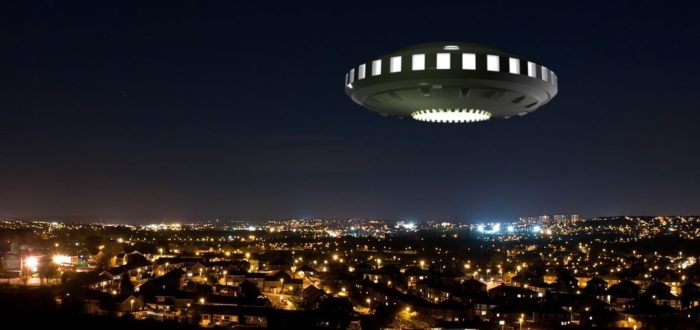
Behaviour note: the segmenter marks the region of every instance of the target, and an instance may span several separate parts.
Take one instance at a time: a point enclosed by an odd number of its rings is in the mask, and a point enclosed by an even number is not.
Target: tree
[[[97,270],[104,270],[109,268],[111,262],[112,254],[108,252],[106,254],[104,251],[100,251],[97,256],[96,266]]]
[[[261,293],[257,286],[253,283],[247,280],[244,280],[239,286],[240,289],[242,294],[246,299],[251,300],[255,299],[261,295]]]
[[[45,256],[40,259],[37,269],[37,272],[43,284],[44,283],[51,284],[51,280],[55,278],[57,273],[57,267],[49,256]]]
[[[127,272],[124,272],[122,275],[120,285],[120,292],[123,293],[133,293],[134,291],[134,285],[133,285]]]

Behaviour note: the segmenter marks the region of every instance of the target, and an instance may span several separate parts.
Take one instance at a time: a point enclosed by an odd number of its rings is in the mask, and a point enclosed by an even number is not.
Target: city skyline
[[[6,50],[0,54],[3,87],[0,91],[0,154],[0,217],[90,214],[103,217],[140,218],[191,218],[220,214],[240,218],[445,218],[462,219],[513,218],[529,214],[574,213],[592,216],[698,214],[700,172],[696,170],[700,137],[694,130],[700,116],[692,99],[698,87],[697,43],[687,42],[700,28],[693,22],[696,3],[679,3],[672,6],[618,3],[599,6],[560,4],[418,4],[360,3],[337,9],[307,5],[198,4],[189,5],[70,3],[40,6],[29,3],[6,4],[0,14],[7,33],[0,40]],[[414,43],[454,40],[497,45],[557,70],[561,92],[542,110],[515,120],[492,120],[465,126],[434,125],[406,120],[386,120],[355,105],[342,91],[343,76],[360,62]]]

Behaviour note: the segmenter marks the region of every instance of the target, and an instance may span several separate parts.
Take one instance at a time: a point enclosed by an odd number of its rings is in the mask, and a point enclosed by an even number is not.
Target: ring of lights
[[[431,43],[412,46],[361,64],[347,72],[345,83],[345,92],[355,102],[372,111],[384,116],[404,118],[409,117],[421,121],[447,123],[458,123],[486,121],[493,117],[506,118],[528,114],[550,101],[558,92],[558,77],[554,72],[543,66],[496,48],[472,43]]]
[[[490,113],[482,110],[468,109],[427,109],[425,110],[420,110],[412,113],[411,116],[414,120],[430,122],[449,123],[456,123],[475,122],[484,121],[490,119],[491,115]]]

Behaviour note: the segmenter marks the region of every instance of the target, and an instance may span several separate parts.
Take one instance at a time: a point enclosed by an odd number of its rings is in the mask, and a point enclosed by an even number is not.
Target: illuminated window
[[[381,74],[381,69],[382,61],[380,60],[374,60],[372,63],[372,76],[376,76]]]
[[[500,69],[499,56],[495,55],[487,55],[487,70],[496,72],[500,71]]]
[[[448,53],[438,53],[437,55],[437,59],[436,68],[439,69],[450,69],[450,54]]]
[[[415,71],[424,70],[425,68],[425,54],[415,54],[413,55],[412,56],[412,70]]]
[[[366,66],[365,64],[361,64],[359,67],[358,74],[358,80],[361,80],[365,78],[366,70]]]
[[[476,68],[476,58],[475,54],[467,53],[463,53],[462,56],[462,69],[465,70],[475,70]]]
[[[532,77],[536,77],[536,67],[535,63],[529,62],[528,63],[528,76]]]
[[[348,74],[346,74],[345,77],[345,85],[348,85]]]
[[[520,63],[519,59],[515,58],[510,58],[509,61],[509,72],[512,74],[520,74]]]
[[[401,72],[401,64],[402,60],[401,56],[394,56],[396,57],[391,57],[390,62],[390,72],[393,73],[397,72]]]
[[[542,66],[541,69],[542,78],[544,81],[548,81],[549,79],[548,75],[548,71],[546,67]]]
[[[354,80],[355,70],[354,68],[350,70],[349,83],[353,83]]]

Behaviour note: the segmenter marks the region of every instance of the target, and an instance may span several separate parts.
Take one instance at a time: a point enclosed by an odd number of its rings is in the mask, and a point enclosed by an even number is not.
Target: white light
[[[507,231],[509,232],[513,232],[514,230],[514,226],[510,225],[507,227]]]
[[[354,82],[355,70],[354,68],[350,70],[349,77],[349,84],[352,84]]]
[[[532,77],[536,77],[536,67],[535,63],[531,62],[528,62],[528,76]]]
[[[425,54],[416,54],[412,55],[412,70],[415,71],[425,70]]]
[[[499,56],[495,55],[487,55],[487,70],[496,72],[500,71],[500,69]]]
[[[58,264],[70,264],[71,262],[71,257],[66,255],[55,255],[52,259],[53,263]]]
[[[390,57],[390,72],[393,73],[397,72],[401,72],[401,64],[402,60],[401,56]]]
[[[540,226],[537,225],[533,227],[532,230],[534,233],[538,233],[542,231],[540,230],[542,230]]]
[[[484,121],[490,119],[491,115],[490,113],[482,110],[474,109],[427,109],[416,111],[411,114],[412,118],[416,120],[428,122],[453,123],[475,122]]]
[[[256,229],[256,227],[252,226],[250,226],[246,229],[249,231],[255,231]]]
[[[476,68],[476,58],[475,54],[469,53],[463,53],[462,56],[462,69],[465,70],[475,70]]]
[[[27,258],[26,258],[25,262],[26,266],[30,268],[32,271],[36,271],[38,264],[38,260],[36,257],[32,256],[31,256]]]
[[[459,50],[460,48],[459,46],[455,45],[446,45],[445,47],[444,45],[444,50]]]
[[[477,226],[477,231],[480,232],[484,232],[484,225],[481,225],[481,224]]]
[[[366,70],[366,64],[362,64],[359,66],[358,73],[358,80],[361,80],[365,78]]]
[[[512,58],[509,58],[509,72],[512,74],[520,74],[520,63],[519,59],[510,57]]]
[[[380,60],[374,60],[372,63],[372,76],[376,76],[381,74],[381,67],[382,61]]]
[[[438,53],[437,55],[437,59],[436,68],[439,69],[450,69],[450,54],[448,53]]]
[[[541,68],[542,78],[544,81],[548,81],[549,79],[548,75],[548,71],[546,67],[542,66]]]

